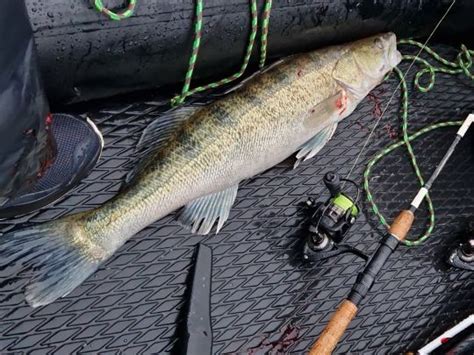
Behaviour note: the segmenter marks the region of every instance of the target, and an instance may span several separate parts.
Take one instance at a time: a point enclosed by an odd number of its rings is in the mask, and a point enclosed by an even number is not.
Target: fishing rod
[[[378,274],[389,257],[397,247],[406,237],[411,228],[415,218],[414,214],[427,194],[454,151],[456,147],[474,121],[474,114],[469,114],[457,132],[455,138],[437,167],[434,172],[424,186],[418,191],[409,208],[401,211],[392,223],[387,233],[383,238],[373,256],[364,269],[358,276],[348,296],[340,305],[321,334],[319,338],[309,351],[309,355],[327,355],[331,354],[360,307],[361,302],[369,292]]]

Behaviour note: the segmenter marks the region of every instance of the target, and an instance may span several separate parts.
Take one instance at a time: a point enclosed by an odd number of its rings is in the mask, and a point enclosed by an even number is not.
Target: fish
[[[224,225],[237,194],[239,183],[268,169],[296,153],[296,165],[315,156],[332,136],[339,122],[352,113],[358,104],[402,60],[397,48],[396,36],[392,33],[384,33],[352,42],[296,55],[262,70],[220,98],[204,106],[191,105],[172,110],[149,125],[144,131],[139,143],[140,147],[154,147],[152,152],[129,174],[120,193],[98,208],[70,215],[60,219],[10,232],[0,237],[0,269],[17,263],[31,272],[24,291],[26,302],[33,307],[45,305],[67,295],[92,274],[130,238],[148,225],[181,208],[178,219],[194,233],[207,234],[214,228],[217,234]]]

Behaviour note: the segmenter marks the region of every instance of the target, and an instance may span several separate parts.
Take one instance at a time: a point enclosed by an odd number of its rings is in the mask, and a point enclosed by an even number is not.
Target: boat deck
[[[18,292],[21,282],[4,285],[0,292],[0,353],[30,352],[34,354],[67,353],[170,353],[176,345],[176,332],[195,245],[202,241],[213,248],[212,299],[213,352],[217,354],[279,352],[300,354],[307,350],[322,330],[335,307],[348,292],[363,264],[355,255],[347,254],[310,265],[301,262],[301,245],[307,226],[301,205],[309,196],[325,200],[328,196],[322,180],[325,173],[332,170],[345,175],[362,147],[378,115],[399,82],[392,76],[364,100],[353,115],[341,122],[334,137],[316,157],[291,171],[291,162],[286,162],[242,184],[228,221],[220,234],[206,237],[192,235],[180,227],[171,215],[147,228],[130,240],[97,272],[67,297],[39,309],[31,309]],[[416,349],[474,311],[474,273],[448,267],[444,260],[474,217],[474,128],[461,143],[432,190],[437,225],[434,234],[423,246],[412,248],[400,247],[391,257],[337,349],[337,353],[386,354]],[[0,222],[0,231],[6,231],[24,222],[41,222],[100,205],[116,193],[124,176],[137,159],[133,150],[145,125],[166,109],[158,102],[121,103],[112,99],[88,108],[87,113],[103,132],[106,145],[97,167],[76,189],[49,207],[28,215]],[[429,124],[443,120],[461,120],[474,110],[474,88],[469,81],[438,73],[434,89],[428,93],[410,92],[410,132]],[[405,150],[399,149],[381,162],[374,171],[371,185],[382,212],[391,218],[411,200],[418,187]],[[424,176],[432,172],[454,137],[457,128],[444,128],[428,134],[413,143]],[[399,94],[394,99],[352,175],[360,183],[365,164],[380,148],[395,141],[394,134],[400,126]],[[364,212],[346,238],[346,244],[371,252],[382,235],[377,221],[364,202]],[[422,231],[427,222],[426,207],[418,213],[413,235]],[[434,47],[451,57],[457,52],[440,46]],[[9,269],[0,271],[0,282],[7,273]]]

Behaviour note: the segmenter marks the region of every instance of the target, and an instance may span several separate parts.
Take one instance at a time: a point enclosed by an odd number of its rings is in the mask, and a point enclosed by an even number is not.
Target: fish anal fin
[[[229,216],[229,213],[237,195],[238,185],[235,185],[225,190],[201,197],[193,201],[186,205],[180,214],[178,220],[185,226],[190,228],[193,233],[204,234],[208,234],[218,220],[216,233],[218,233]]]

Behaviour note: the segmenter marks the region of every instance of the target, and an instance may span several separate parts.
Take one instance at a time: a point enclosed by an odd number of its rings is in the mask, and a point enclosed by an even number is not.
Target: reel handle
[[[325,185],[328,189],[330,193],[333,197],[337,195],[341,192],[341,182],[339,174],[338,174],[334,172],[330,172],[326,173],[323,179],[323,181]]]
[[[309,355],[330,355],[333,351],[357,312],[357,306],[349,300],[345,299],[340,305],[337,310],[332,316],[328,324],[319,338],[309,351]]]

